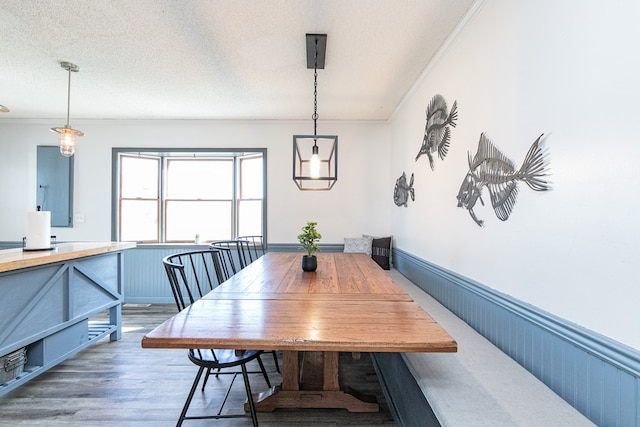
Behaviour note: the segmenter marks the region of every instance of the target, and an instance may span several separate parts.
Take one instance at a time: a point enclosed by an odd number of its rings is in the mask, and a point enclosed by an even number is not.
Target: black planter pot
[[[302,258],[302,267],[303,271],[310,272],[316,271],[317,267],[317,259],[315,255],[303,255]]]

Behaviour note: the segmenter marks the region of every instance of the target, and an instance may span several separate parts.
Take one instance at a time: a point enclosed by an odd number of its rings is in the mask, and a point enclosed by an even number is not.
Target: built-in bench
[[[456,339],[459,349],[457,353],[426,353],[378,354],[374,356],[390,405],[402,425],[436,425],[461,427],[468,426],[594,426],[591,422],[534,376],[435,300],[394,269],[388,273],[401,286],[439,323]]]

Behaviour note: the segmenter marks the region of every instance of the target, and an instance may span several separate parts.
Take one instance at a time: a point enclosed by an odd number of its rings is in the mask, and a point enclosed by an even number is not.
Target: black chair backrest
[[[226,281],[228,279],[236,273],[241,269],[237,266],[239,262],[235,250],[228,246],[224,244],[216,246],[215,244],[210,244],[209,249],[219,250],[220,254],[219,255],[221,267],[221,277],[222,281]]]
[[[263,237],[259,235],[253,236],[241,236],[236,240],[247,242],[245,249],[248,254],[249,263],[255,261],[265,253],[265,248],[264,244]]]
[[[224,276],[223,261],[221,256],[221,252],[215,249],[200,250],[178,253],[164,257],[163,262],[165,269],[178,310],[182,310],[202,297],[228,278]]]
[[[249,244],[247,241],[235,240],[224,240],[222,241],[217,241],[210,244],[209,248],[216,249],[223,251],[223,256],[232,274],[234,274],[248,265],[251,261],[249,257]]]

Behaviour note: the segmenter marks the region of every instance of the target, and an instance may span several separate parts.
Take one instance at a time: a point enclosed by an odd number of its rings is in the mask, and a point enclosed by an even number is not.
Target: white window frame
[[[160,148],[127,148],[117,147],[112,149],[112,226],[111,237],[112,241],[118,241],[120,236],[120,156],[135,156],[160,158],[160,171],[158,179],[159,190],[158,241],[146,241],[137,243],[150,244],[162,244],[189,243],[194,241],[167,241],[165,230],[166,223],[165,218],[166,199],[165,182],[165,175],[167,160],[176,158],[187,159],[220,158],[233,159],[233,198],[231,202],[232,216],[232,234],[229,238],[238,238],[238,207],[241,200],[259,200],[257,199],[241,199],[240,188],[240,160],[262,155],[262,219],[261,223],[263,240],[267,241],[266,233],[267,225],[267,153],[265,148],[202,149],[198,148],[188,149]]]

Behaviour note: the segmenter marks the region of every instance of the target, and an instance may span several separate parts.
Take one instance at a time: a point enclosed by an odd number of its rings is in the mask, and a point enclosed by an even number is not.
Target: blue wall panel
[[[622,344],[545,312],[450,271],[441,268],[396,248],[393,255],[395,268],[414,283],[437,300],[537,377],[564,399],[599,426],[640,427],[640,352]]]
[[[195,249],[195,247],[183,245],[179,247],[173,246],[140,246],[134,249],[124,251],[124,303],[132,303],[176,304],[174,300],[162,262],[163,257],[179,252]]]
[[[620,400],[619,405],[617,408],[620,412],[620,426],[635,426],[640,425],[640,412],[637,413],[634,420],[634,415],[629,411],[622,410],[622,408],[630,408],[637,404],[640,399],[640,395],[638,393],[638,381],[634,381],[634,379],[628,375],[618,373],[619,377],[619,392]]]

